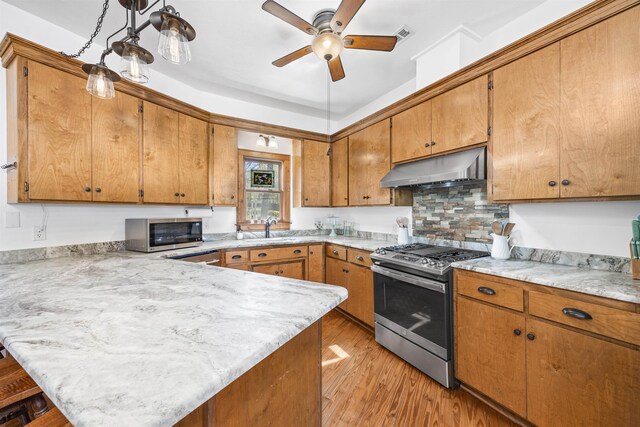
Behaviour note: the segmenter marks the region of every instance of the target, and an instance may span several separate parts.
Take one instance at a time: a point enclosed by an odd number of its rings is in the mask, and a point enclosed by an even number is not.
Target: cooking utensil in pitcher
[[[494,221],[491,226],[492,231],[497,235],[502,235],[502,224],[498,221]]]

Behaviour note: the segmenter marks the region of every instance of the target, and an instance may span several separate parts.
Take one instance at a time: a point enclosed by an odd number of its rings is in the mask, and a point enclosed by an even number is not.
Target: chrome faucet
[[[277,223],[277,220],[272,218],[270,215],[265,221],[265,238],[270,238],[270,229],[271,225],[273,225]]]

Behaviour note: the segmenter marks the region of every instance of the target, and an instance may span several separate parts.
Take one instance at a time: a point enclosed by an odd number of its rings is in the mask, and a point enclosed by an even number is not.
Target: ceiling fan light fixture
[[[82,68],[88,75],[86,90],[93,96],[104,99],[111,99],[115,97],[114,83],[121,80],[119,75],[115,72],[106,67],[105,63],[99,63],[97,64],[83,64]]]
[[[169,14],[165,14],[165,19],[163,19],[158,42],[158,52],[167,60],[175,64],[182,65],[187,64],[191,59],[191,53],[186,29],[179,20]]]
[[[326,32],[318,35],[313,39],[311,46],[314,53],[320,58],[328,61],[340,55],[344,47],[344,42],[340,36],[332,32]]]

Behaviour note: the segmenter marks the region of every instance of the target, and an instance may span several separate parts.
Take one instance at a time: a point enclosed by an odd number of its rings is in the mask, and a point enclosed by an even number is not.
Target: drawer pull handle
[[[535,340],[536,336],[536,335],[532,333],[528,333],[526,336],[528,340],[529,339],[531,341]]]
[[[230,258],[235,259],[241,259],[242,257],[242,255],[234,255]]]
[[[588,313],[584,311],[574,308],[563,308],[562,310],[563,314],[569,317],[570,317],[582,320],[591,320],[592,316]]]
[[[258,256],[261,257],[266,257],[267,255],[267,253],[261,252],[263,253],[259,253]]]
[[[356,260],[363,262],[364,260],[363,256],[356,256]]]
[[[338,251],[337,250],[333,250],[332,252],[334,255],[338,255]]]
[[[302,251],[298,249],[297,249],[292,252],[295,254],[300,254]]]
[[[520,336],[522,332],[520,329],[514,329],[513,333],[517,336]]]
[[[496,294],[495,290],[492,289],[488,287],[487,287],[482,286],[477,288],[478,292],[488,295],[494,295]]]

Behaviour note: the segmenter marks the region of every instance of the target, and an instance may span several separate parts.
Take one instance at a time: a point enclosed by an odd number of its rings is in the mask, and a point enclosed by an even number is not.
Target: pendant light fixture
[[[159,33],[159,37],[157,51],[167,60],[175,64],[187,64],[191,59],[191,51],[188,43],[194,39],[196,35],[194,28],[180,16],[173,6],[166,5],[164,0],[157,0],[149,6],[149,0],[118,0],[121,6],[127,9],[125,25],[106,39],[107,48],[103,52],[99,62],[95,64],[85,64],[81,67],[88,75],[86,89],[92,95],[100,98],[109,99],[115,96],[114,83],[122,78],[137,83],[146,83],[150,80],[149,64],[154,63],[154,57],[149,51],[139,45],[140,33],[151,24]],[[65,57],[79,58],[91,45],[101,29],[103,21],[109,6],[109,0],[104,0],[102,13],[98,19],[95,30],[86,44],[75,54],[70,55],[60,51]],[[109,69],[105,64],[105,57],[114,52],[121,57],[120,74]],[[151,13],[148,20],[136,27],[136,19],[138,15],[142,16],[162,1],[162,6],[158,11]],[[118,41],[109,44],[109,40],[126,29],[126,35]]]

